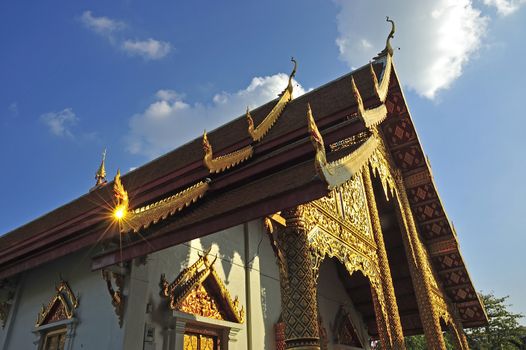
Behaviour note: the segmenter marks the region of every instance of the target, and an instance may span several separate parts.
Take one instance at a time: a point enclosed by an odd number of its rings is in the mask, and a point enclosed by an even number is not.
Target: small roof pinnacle
[[[102,158],[101,163],[95,175],[96,183],[92,190],[96,188],[104,185],[107,183],[106,176],[105,164],[106,152],[106,148],[102,154]]]

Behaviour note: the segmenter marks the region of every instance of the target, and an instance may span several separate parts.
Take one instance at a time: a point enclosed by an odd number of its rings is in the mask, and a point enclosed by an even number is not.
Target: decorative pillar
[[[430,280],[434,276],[427,276],[427,272],[426,267],[429,262],[426,261],[427,257],[422,250],[423,248],[420,244],[417,228],[415,223],[401,174],[398,170],[395,177],[398,199],[398,216],[405,250],[407,255],[409,268],[415,292],[421,320],[428,349],[433,350],[446,350],[445,344],[440,323],[438,312],[434,306],[433,301]]]
[[[172,346],[170,350],[183,349],[184,347],[184,338],[186,327],[186,321],[184,320],[176,319],[174,330],[174,335],[173,348]]]
[[[286,221],[286,227],[280,230],[278,236],[279,244],[284,256],[284,263],[280,271],[282,303],[282,314],[285,325],[285,349],[310,350],[320,350],[317,305],[317,292],[312,260],[310,254],[307,237],[308,232],[305,227],[303,219],[303,208],[299,206],[281,212]]]
[[[371,292],[373,304],[375,315],[376,324],[380,342],[383,350],[388,350],[392,349],[392,345],[391,336],[389,328],[389,322],[387,316],[384,312],[382,305],[381,298],[383,297],[371,284]],[[378,288],[382,288],[379,285]]]
[[[363,180],[372,226],[373,235],[377,246],[378,261],[380,269],[380,278],[384,296],[386,302],[386,306],[391,336],[392,348],[396,350],[405,349],[405,345],[403,332],[392,279],[389,263],[382,231],[380,219],[376,203],[370,170],[367,166],[362,173]]]
[[[456,349],[461,350],[469,350],[469,345],[465,334],[463,328],[457,309],[453,305],[449,304],[448,310],[450,318],[449,327],[451,333],[452,333],[455,343]]]

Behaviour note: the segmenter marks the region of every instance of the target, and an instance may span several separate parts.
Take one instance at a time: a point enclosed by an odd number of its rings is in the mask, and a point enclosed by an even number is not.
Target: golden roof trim
[[[253,141],[260,141],[269,131],[278,119],[288,102],[292,99],[293,87],[292,80],[295,75],[297,67],[297,63],[295,59],[291,57],[291,60],[294,64],[293,70],[289,76],[288,84],[287,86],[280,95],[280,97],[277,103],[269,113],[257,127],[254,127],[254,122],[250,114],[248,107],[247,108],[246,116],[248,124],[248,131]]]
[[[210,173],[219,173],[245,161],[253,155],[253,147],[249,145],[233,152],[214,158],[213,155],[213,149],[208,139],[206,130],[203,135],[203,145],[204,155],[203,162],[205,166],[209,169]]]
[[[373,135],[365,141],[355,150],[351,153],[333,162],[327,162],[324,142],[315,122],[310,105],[308,103],[308,110],[307,114],[310,137],[316,151],[315,162],[317,171],[320,177],[329,185],[329,189],[334,188],[344,183],[350,179],[366,165],[378,146],[379,142],[377,138]]]
[[[185,300],[190,294],[194,288],[203,287],[203,283],[208,279],[212,282],[216,289],[216,293],[217,301],[226,309],[222,311],[230,316],[230,321],[244,323],[244,310],[242,306],[239,310],[239,302],[237,297],[232,299],[229,292],[213,267],[217,257],[211,262],[208,259],[209,249],[204,255],[200,255],[199,259],[193,264],[182,270],[172,283],[168,283],[163,273],[161,277],[160,285],[161,289],[161,295],[170,299],[170,307],[171,309],[185,312],[183,305]]]
[[[47,306],[42,306],[40,311],[37,316],[37,320],[34,327],[42,326],[50,314],[54,306],[57,302],[61,303],[64,308],[65,314],[67,319],[71,319],[74,315],[74,311],[78,306],[79,302],[78,298],[73,293],[67,282],[62,280],[56,288],[56,293],[48,303]]]
[[[187,207],[199,199],[203,197],[209,188],[210,179],[205,179],[173,195],[139,208],[129,211],[126,217],[122,222],[121,232],[127,232],[131,231],[138,232],[139,230],[148,228],[151,224],[155,224],[161,220],[163,220]]]
[[[367,128],[370,128],[379,124],[386,118],[387,114],[387,109],[384,103],[377,107],[370,109],[365,109],[361,95],[357,87],[355,82],[354,77],[351,77],[351,83],[353,94],[357,103],[357,111],[358,115],[364,122]]]

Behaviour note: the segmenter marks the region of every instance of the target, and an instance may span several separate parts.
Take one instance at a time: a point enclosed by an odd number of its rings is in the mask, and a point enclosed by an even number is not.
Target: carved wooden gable
[[[171,284],[166,281],[164,274],[161,277],[161,295],[169,299],[169,304],[171,309],[180,311],[191,314],[227,321],[241,323],[244,321],[244,312],[243,308],[239,309],[239,302],[237,297],[232,300],[230,294],[217,274],[213,267],[215,260],[211,262],[208,259],[208,252],[202,256],[192,265],[182,271]]]
[[[56,288],[56,293],[46,306],[43,305],[37,317],[36,326],[38,327],[43,325],[60,321],[72,318],[74,315],[74,311],[78,306],[78,298],[74,295],[66,281],[61,281],[59,285]]]
[[[362,348],[363,346],[360,340],[357,335],[349,313],[342,307],[341,307],[338,312],[336,317],[334,326],[335,342],[337,344],[352,346]]]

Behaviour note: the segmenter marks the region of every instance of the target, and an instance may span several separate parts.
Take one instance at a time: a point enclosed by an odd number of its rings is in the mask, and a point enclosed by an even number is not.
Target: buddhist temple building
[[[293,99],[293,81],[297,68],[296,60],[287,85],[276,99],[250,111],[222,126],[121,177],[120,173],[107,182],[104,159],[96,176],[96,184],[81,197],[0,237],[0,349],[33,349],[220,350],[271,349],[405,349],[404,336],[424,334],[428,349],[445,349],[444,332],[448,332],[457,350],[469,348],[463,329],[487,325],[487,317],[463,261],[455,231],[442,205],[429,164],[422,148],[396,73],[390,41],[394,32],[394,23],[385,48],[369,63],[337,79]]]

